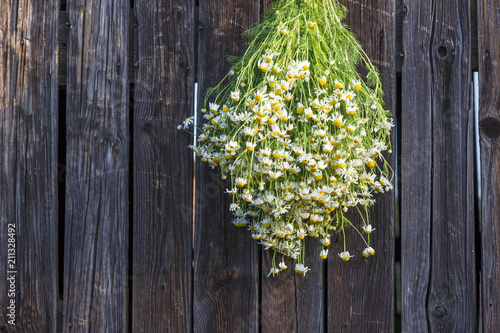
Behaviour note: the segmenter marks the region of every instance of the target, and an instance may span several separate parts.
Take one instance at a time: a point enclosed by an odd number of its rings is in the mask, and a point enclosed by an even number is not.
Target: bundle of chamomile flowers
[[[367,245],[361,253],[367,258],[376,252],[370,245],[370,234],[374,229],[368,219],[368,208],[376,202],[372,194],[391,190],[393,173],[381,152],[390,151],[390,130],[393,125],[390,114],[382,105],[382,89],[378,71],[372,64],[353,35],[342,22],[346,11],[336,0],[278,0],[268,11],[260,24],[245,33],[251,41],[245,54],[239,58],[231,58],[234,66],[218,86],[208,90],[202,112],[206,122],[198,127],[196,144],[190,147],[202,161],[220,170],[223,180],[230,176],[231,187],[225,191],[233,198],[229,208],[234,214],[233,225],[248,229],[251,236],[265,248],[274,250],[273,262],[269,274],[273,276],[288,268],[283,257],[292,257],[295,261],[295,271],[304,276],[309,269],[304,262],[304,237],[318,238],[318,255],[326,260],[332,232],[342,232],[345,250],[337,255],[346,262],[351,258],[345,244],[345,229],[352,226]],[[359,211],[363,225],[355,226],[344,215],[350,208]],[[191,133],[189,128],[193,122],[192,116],[178,127]],[[363,79],[357,71],[361,67],[367,74]],[[276,256],[282,258],[276,265]]]

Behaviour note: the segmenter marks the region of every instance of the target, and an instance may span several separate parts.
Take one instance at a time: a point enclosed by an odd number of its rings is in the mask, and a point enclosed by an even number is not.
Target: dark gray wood
[[[342,235],[334,234],[328,260],[327,280],[327,309],[328,317],[327,332],[390,332],[394,330],[394,213],[394,191],[375,196],[377,202],[370,211],[370,220],[377,230],[372,235],[372,245],[376,251],[375,255],[366,260],[361,254],[365,246],[351,227],[346,233],[347,249],[356,256],[348,262],[342,262],[336,254],[343,251]],[[357,36],[363,48],[372,61],[380,70],[385,98],[385,108],[391,111],[395,118],[396,102],[396,5],[394,1],[383,0],[379,1],[346,1],[339,1],[349,9],[345,22]],[[394,146],[394,153],[385,156],[394,169],[395,151],[395,132],[391,139]],[[348,218],[356,225],[360,224],[359,214],[354,211],[349,213]]]
[[[57,128],[58,110],[57,71],[57,17],[58,1],[33,2],[11,0],[1,2],[0,9],[0,229],[0,332],[55,332],[57,328],[58,271],[57,260]],[[11,300],[15,300],[15,326],[9,323],[13,318],[7,315],[11,313],[8,307]],[[14,276],[15,286],[12,297],[9,283],[6,278]],[[10,233],[15,230],[13,237],[16,243],[12,243]],[[8,257],[8,253],[12,254],[15,248],[15,258]],[[14,248],[8,244],[16,244]]]
[[[58,64],[58,83],[59,87],[66,87],[67,75],[67,62],[68,40],[68,36],[73,27],[68,18],[68,12],[64,10],[60,10],[58,13]],[[132,84],[134,77],[134,75],[137,65],[133,60],[135,47],[134,38],[134,27],[136,27],[135,17],[133,9],[129,8],[128,17],[129,20],[128,25],[128,52],[129,58],[128,65],[129,75],[129,80]],[[62,5],[62,0],[61,1],[61,9],[66,7]]]
[[[262,327],[262,332],[324,332],[325,326],[325,290],[326,286],[324,278],[326,262],[318,257],[321,247],[319,239],[306,239],[306,266],[312,269],[304,276],[299,275],[294,272],[294,265],[290,258],[284,259],[289,268],[274,277],[266,277],[272,265],[273,251],[263,251],[263,261],[261,277],[262,297],[260,308]],[[281,261],[281,256],[277,254],[276,265]]]
[[[147,0],[135,1],[135,10],[137,22],[137,75],[134,88],[133,125],[133,176],[132,293],[132,332],[192,332],[192,306],[193,186],[193,153],[186,147],[193,142],[192,136],[175,128],[187,117],[193,114],[194,90],[194,1],[178,0],[168,2],[169,6],[157,6]]]
[[[220,180],[219,173],[202,164],[198,164],[196,170],[196,211],[194,256],[194,321],[193,326],[195,332],[256,332],[258,328],[259,260],[256,242],[252,239],[246,230],[235,228],[232,223],[233,215],[229,210],[230,198],[224,191],[229,185]],[[229,55],[241,55],[246,48],[241,33],[258,21],[260,0],[222,0],[220,1],[200,1],[199,52],[198,78],[199,82],[199,108],[206,89],[217,84],[229,70],[229,64],[224,58]]]
[[[500,13],[497,1],[485,0],[478,0],[478,14],[479,86],[479,123],[481,170],[481,231],[482,247],[481,252],[482,256],[481,273],[481,298],[482,316],[480,320],[484,332],[494,331],[498,328],[500,321],[500,313],[498,309],[500,296],[500,268],[498,264],[500,260],[499,246],[500,242],[500,175],[500,112],[499,108],[500,102],[500,70],[499,66],[500,52]]]
[[[66,187],[64,273],[64,307],[63,330],[73,332],[129,332],[128,298],[129,186],[129,117],[128,46],[128,25],[129,1],[121,0],[87,2],[82,0],[68,2],[68,19],[70,31],[68,36],[67,125]]]
[[[401,166],[402,238],[402,285],[403,297],[402,332],[448,331],[455,332],[473,332],[476,328],[476,312],[474,249],[474,207],[471,180],[473,173],[469,160],[474,159],[470,146],[473,139],[470,133],[472,122],[470,116],[470,86],[471,82],[470,59],[470,29],[468,1],[449,0],[444,2],[422,1],[407,2],[407,11],[403,21],[404,50],[405,58],[402,70],[402,138]]]
[[[404,36],[404,50],[405,58],[403,63],[402,84],[402,121],[401,128],[402,134],[400,167],[401,171],[401,213],[402,299],[402,332],[427,332],[426,307],[427,294],[429,286],[430,264],[431,202],[432,134],[431,130],[432,116],[431,84],[432,80],[428,47],[431,38],[432,22],[427,21],[432,17],[430,2],[423,5],[420,1],[405,4],[407,9],[403,20]],[[419,17],[427,18],[419,22]]]

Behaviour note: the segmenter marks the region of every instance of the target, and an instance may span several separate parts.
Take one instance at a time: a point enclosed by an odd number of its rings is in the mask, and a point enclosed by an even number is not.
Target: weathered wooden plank
[[[460,332],[473,332],[476,327],[475,298],[474,241],[473,194],[470,184],[473,171],[468,161],[474,158],[469,147],[473,138],[468,134],[473,125],[469,118],[470,104],[469,90],[471,81],[470,60],[470,29],[468,1],[448,0],[443,2],[425,1],[408,2],[403,28],[405,58],[402,71],[402,120],[401,187],[402,217],[402,282],[403,298],[402,331],[407,332],[445,331]]]
[[[478,0],[478,37],[479,69],[479,118],[481,169],[481,234],[482,238],[481,295],[482,318],[480,320],[484,332],[494,331],[500,325],[500,312],[498,311],[500,295],[500,267],[498,263],[500,259],[499,245],[500,241],[500,210],[500,69],[499,65],[500,53],[500,9],[497,1],[485,0]]]
[[[419,2],[407,3],[406,12],[403,20],[404,34],[404,55],[402,85],[402,118],[401,129],[402,133],[401,152],[401,194],[402,254],[402,332],[427,332],[426,309],[426,301],[429,284],[430,266],[431,200],[431,185],[432,135],[431,131],[432,115],[431,87],[432,77],[429,55],[428,45],[430,45],[432,24],[429,20],[432,16],[430,2],[424,6]]]
[[[129,1],[121,0],[89,2],[79,0],[68,2],[68,19],[71,27],[68,37],[67,120],[67,156],[65,212],[64,305],[63,329],[68,331],[87,332],[128,332],[129,326],[128,301],[128,231],[129,208],[128,203],[129,183],[129,128],[128,37],[128,23]]]
[[[325,283],[324,279],[325,267],[324,260],[319,258],[320,244],[317,239],[307,239],[305,244],[306,248],[306,264],[311,270],[304,276],[299,275],[294,272],[293,261],[286,257],[285,262],[289,268],[274,277],[266,277],[272,265],[273,250],[263,252],[264,257],[261,277],[262,297],[260,310],[261,314],[262,332],[324,332],[325,324]],[[277,254],[276,261],[277,265],[281,260],[281,256]]]
[[[185,147],[192,143],[192,136],[177,130],[176,126],[193,113],[194,89],[194,1],[177,0],[169,2],[169,6],[156,6],[148,0],[137,0],[135,4],[137,23],[137,75],[134,88],[133,125],[133,179],[132,290],[132,332],[192,332],[192,259],[193,205],[193,154]]]
[[[59,56],[58,61],[58,85],[61,87],[66,87],[67,75],[67,64],[68,34],[73,27],[68,18],[68,13],[63,5],[61,0],[61,9],[58,13],[58,52]],[[133,82],[136,65],[133,60],[134,52],[134,37],[135,17],[133,9],[129,9],[128,16],[129,21],[128,24],[128,51],[129,59],[128,63],[129,77],[130,82]]]
[[[223,193],[229,185],[220,180],[218,171],[211,170],[207,165],[199,164],[196,169],[196,201],[194,283],[194,332],[254,332],[258,331],[259,256],[256,243],[252,240],[248,233],[234,227],[231,222],[233,215],[229,211],[230,197]],[[207,88],[216,85],[229,69],[229,64],[224,58],[228,55],[241,55],[246,48],[241,33],[258,21],[260,0],[222,0],[220,1],[200,1],[200,12],[199,61],[198,72],[200,104]]]
[[[471,59],[470,11],[466,0],[452,0],[434,3],[433,27],[434,31],[430,46],[430,59],[434,76],[432,85],[432,181],[431,240],[431,274],[427,305],[428,319],[431,331],[456,331],[473,332],[476,328],[476,296],[475,273],[474,192],[470,184],[473,180],[474,174],[473,165],[469,163],[475,157],[469,147],[473,145],[474,139],[471,134],[474,124],[471,115],[471,90],[472,82]]]
[[[57,328],[56,318],[58,293],[57,238],[57,121],[58,117],[57,66],[57,1],[36,2],[11,0],[1,2],[0,7],[0,226],[0,332],[55,332]],[[13,312],[8,308],[15,301]]]
[[[343,251],[342,236],[337,234],[332,237],[331,254],[328,259],[327,282],[327,309],[328,317],[327,332],[389,332],[394,330],[394,191],[376,196],[377,202],[370,211],[370,220],[376,229],[372,239],[372,245],[376,251],[376,255],[366,259],[361,255],[365,246],[352,228],[346,231],[347,249],[356,256],[347,263],[340,260],[336,254]],[[396,98],[396,62],[395,58],[396,48],[396,5],[394,1],[381,0],[376,2],[368,0],[356,1],[339,1],[349,9],[345,22],[355,34],[371,60],[380,70],[385,97],[385,108],[392,111],[395,118]],[[361,223],[358,213],[353,210],[348,217],[356,225]],[[385,157],[394,168],[394,153]],[[395,136],[393,131],[391,142],[395,143]]]

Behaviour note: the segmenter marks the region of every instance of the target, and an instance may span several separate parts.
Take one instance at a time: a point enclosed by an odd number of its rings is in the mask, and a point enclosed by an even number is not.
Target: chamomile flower
[[[213,103],[209,103],[209,108],[210,112],[215,113],[219,110],[220,106],[219,104]]]
[[[363,231],[368,234],[369,234],[376,229],[374,227],[373,229],[370,223],[369,225],[365,226],[362,227]]]
[[[267,276],[268,277],[272,275],[273,276],[277,275],[280,271],[281,270],[275,267],[274,267],[272,268],[271,268]]]
[[[354,257],[354,255],[350,255],[348,251],[343,251],[345,252],[342,252],[338,254],[340,258],[344,261],[348,261],[350,258]]]
[[[242,188],[240,187],[244,187],[247,183],[247,179],[242,177],[237,177],[235,180],[236,186]]]
[[[327,238],[323,238],[321,241],[322,245],[325,246],[329,246],[331,242],[330,239],[331,238],[325,237]]]
[[[193,124],[194,120],[194,114],[193,116],[186,118],[181,126],[182,126],[183,129],[188,129],[191,124]]]
[[[359,80],[352,80],[352,84],[355,91],[359,91],[362,88],[361,83]]]
[[[253,151],[257,144],[258,143],[250,142],[246,142],[246,150],[251,151]]]
[[[305,275],[310,269],[302,264],[296,264],[295,268],[295,272],[302,275]]]
[[[369,257],[371,255],[375,254],[375,250],[371,247],[368,247],[363,250],[362,255],[365,257]]]
[[[235,187],[231,189],[226,189],[225,193],[229,194],[230,195],[235,195],[237,192],[237,187]]]
[[[255,95],[255,97],[254,97],[256,102],[259,103],[265,100],[267,96],[266,90],[258,90]]]
[[[240,97],[240,91],[232,91],[231,93],[231,97],[232,101],[236,102],[239,101]]]
[[[235,219],[231,222],[237,227],[241,227],[240,228],[245,226],[250,222],[247,219],[240,217]]]

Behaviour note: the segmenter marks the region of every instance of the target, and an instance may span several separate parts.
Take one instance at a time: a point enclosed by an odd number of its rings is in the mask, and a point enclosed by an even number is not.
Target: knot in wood
[[[444,46],[442,46],[438,48],[437,53],[440,58],[445,58],[447,56],[448,52],[447,48]]]
[[[230,284],[231,280],[233,280],[233,278],[237,276],[237,272],[233,271],[231,271],[223,270],[213,274],[210,280],[210,283],[213,290],[218,290],[225,287]]]
[[[152,128],[152,124],[148,122],[144,124],[143,129],[146,132],[151,132]]]
[[[119,148],[117,146],[113,146],[112,151],[113,154],[116,158],[119,152]]]
[[[442,318],[446,316],[447,312],[445,308],[441,306],[436,306],[433,312],[433,316],[435,316],[437,318]]]
[[[483,136],[491,140],[497,139],[500,135],[500,121],[498,118],[492,117],[487,117],[480,120],[479,123],[480,130]]]

